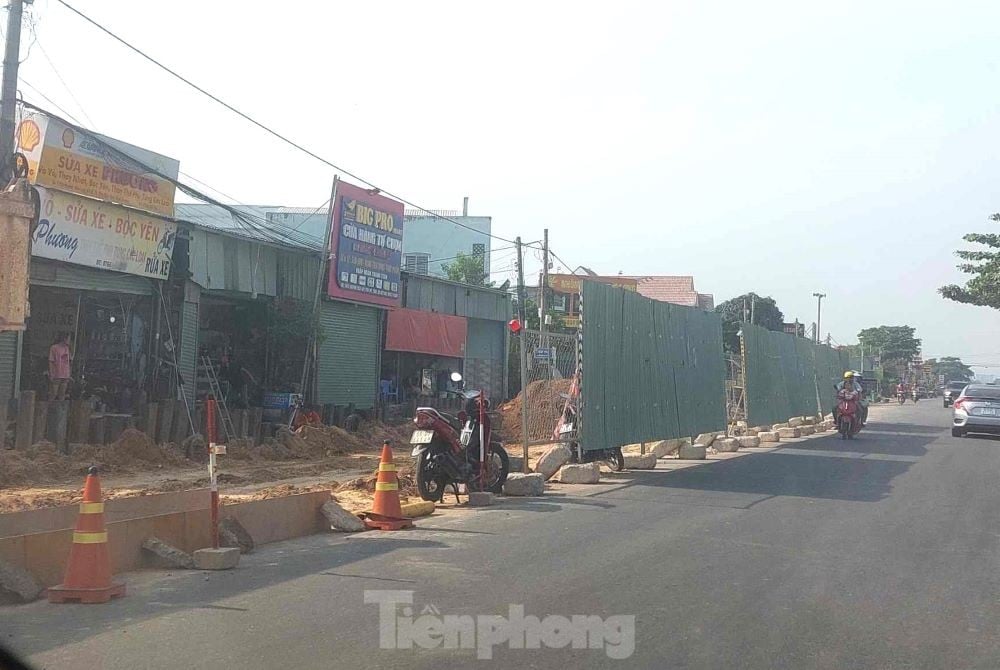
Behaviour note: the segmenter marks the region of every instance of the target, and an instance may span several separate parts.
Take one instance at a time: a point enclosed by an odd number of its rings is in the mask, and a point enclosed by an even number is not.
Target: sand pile
[[[561,394],[569,394],[572,379],[559,379],[557,380],[540,380],[529,383],[527,387],[527,399],[529,411],[529,440],[550,439],[566,401]],[[504,443],[520,443],[522,439],[522,409],[525,393],[523,392],[512,400],[500,406],[499,411],[502,419],[500,429]]]
[[[349,490],[366,491],[374,494],[377,477],[377,470],[370,475],[358,478],[345,482],[334,488],[335,491],[344,490]],[[399,492],[402,497],[418,495],[414,474],[412,470],[408,468],[403,468],[397,471],[397,475],[399,484]]]

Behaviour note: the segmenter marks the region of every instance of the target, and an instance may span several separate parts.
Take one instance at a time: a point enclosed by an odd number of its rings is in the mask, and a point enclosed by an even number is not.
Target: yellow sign
[[[581,292],[582,281],[593,281],[618,287],[635,292],[637,288],[637,280],[633,278],[614,276],[610,277],[602,276],[583,276],[567,274],[549,274],[548,279],[548,286],[556,292],[568,294],[577,294]]]
[[[42,114],[29,114],[22,121],[17,131],[18,149],[27,157],[30,181],[39,186],[49,187],[172,217],[174,213],[175,186],[170,180],[176,180],[179,172],[179,161],[98,134],[91,138]],[[144,165],[152,170],[143,170]]]

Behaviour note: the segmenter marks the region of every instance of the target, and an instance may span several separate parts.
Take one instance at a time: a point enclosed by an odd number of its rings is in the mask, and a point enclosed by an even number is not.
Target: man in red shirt
[[[69,343],[69,333],[60,332],[57,341],[51,345],[49,351],[49,366],[48,370],[49,384],[49,400],[61,401],[66,399],[67,388],[71,373],[72,356]]]

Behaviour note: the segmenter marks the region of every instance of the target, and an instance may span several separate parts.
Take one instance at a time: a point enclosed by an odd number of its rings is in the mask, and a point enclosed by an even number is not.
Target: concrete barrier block
[[[787,423],[788,427],[793,428],[797,428],[802,426],[806,423],[803,417],[791,417]]]
[[[572,455],[568,447],[560,444],[554,446],[544,453],[535,465],[534,470],[542,475],[546,480],[552,477],[563,465],[569,461]]]
[[[627,469],[654,469],[656,466],[657,456],[653,453],[640,454],[628,454],[624,455],[624,467]]]
[[[780,438],[783,439],[796,438],[801,437],[801,433],[800,428],[796,427],[790,427],[786,428],[782,428],[777,431]]]
[[[593,463],[564,465],[559,472],[559,478],[560,482],[570,484],[597,484],[600,480],[600,471],[599,464],[595,462]]]
[[[239,548],[234,547],[216,548],[197,549],[193,554],[194,564],[195,568],[201,570],[226,570],[235,568],[239,564],[240,552]]]
[[[544,494],[544,486],[545,480],[541,473],[532,473],[528,474],[516,473],[512,473],[508,477],[503,486],[503,494],[510,496],[539,496]]]
[[[712,446],[719,452],[730,453],[735,452],[739,450],[739,441],[735,438],[722,438],[720,439],[716,439]]]
[[[758,435],[748,436],[744,436],[737,438],[740,448],[748,448],[759,447],[761,442],[760,437]]]
[[[680,447],[679,452],[679,458],[685,460],[704,460],[707,455],[707,448],[702,445],[696,445],[685,444]]]
[[[695,439],[694,444],[698,446],[708,447],[713,445],[716,438],[716,433],[704,433],[699,435]]]
[[[490,492],[476,491],[468,493],[468,503],[470,507],[480,507],[491,506],[494,502],[494,494]]]
[[[799,427],[800,434],[803,436],[813,435],[816,431],[813,425],[807,424]]]
[[[761,443],[776,443],[780,441],[780,436],[778,431],[763,431],[758,434],[758,437]]]

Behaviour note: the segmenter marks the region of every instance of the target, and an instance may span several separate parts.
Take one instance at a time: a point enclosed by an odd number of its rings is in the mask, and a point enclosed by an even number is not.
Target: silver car
[[[969,384],[953,403],[953,416],[952,435],[956,437],[963,437],[969,433],[981,433],[1000,434],[1000,387],[983,385]]]

